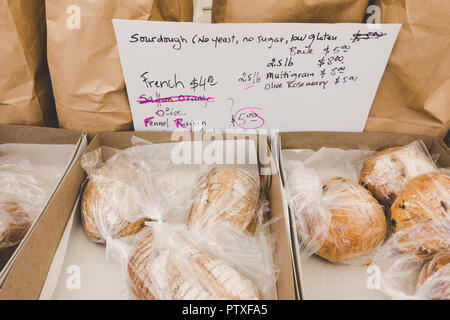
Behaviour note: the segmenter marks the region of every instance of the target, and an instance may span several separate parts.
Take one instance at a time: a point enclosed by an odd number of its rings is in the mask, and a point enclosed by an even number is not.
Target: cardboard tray
[[[273,234],[276,240],[276,246],[274,254],[274,262],[280,269],[277,285],[277,293],[279,299],[287,299],[291,300],[296,298],[293,263],[291,255],[291,243],[287,220],[287,213],[283,209],[281,185],[281,178],[276,170],[277,166],[270,156],[270,162],[265,167],[273,170],[271,175],[260,175],[261,183],[267,187],[270,204],[271,216],[280,219],[271,226]],[[102,146],[113,147],[111,148],[122,149],[132,146],[131,139],[134,136],[147,140],[154,144],[163,143],[178,142],[171,140],[171,132],[116,132],[114,133],[100,133],[92,140],[86,151],[86,153],[94,150]],[[271,155],[271,153],[266,136],[242,135],[237,135],[236,138],[253,140],[258,147],[261,156],[261,149],[267,155]],[[200,140],[198,133],[194,134],[184,133],[194,140]],[[47,293],[45,298],[49,298],[52,294],[52,288],[46,288]],[[214,140],[223,140],[224,138],[220,135],[215,135]],[[67,243],[60,243],[61,250],[65,250]],[[55,264],[62,266],[61,262],[58,263],[55,258]],[[78,210],[74,210],[74,214],[80,214]],[[66,230],[67,234],[71,230]],[[65,281],[60,280],[61,284]],[[260,162],[260,168],[263,166]],[[58,269],[52,267],[53,270]]]
[[[310,149],[316,151],[323,147],[351,150],[361,149],[379,151],[387,148],[406,145],[416,140],[422,140],[431,154],[439,154],[438,163],[439,167],[450,167],[450,151],[442,139],[426,136],[386,133],[355,133],[333,132],[288,132],[280,133],[278,139],[273,139],[272,148],[277,151],[277,156],[280,160],[280,165],[283,169],[283,160],[281,156],[281,150],[288,149]],[[301,264],[296,231],[293,227],[293,215],[289,212],[289,218],[291,225],[291,235],[295,268],[295,280],[302,299],[387,299],[387,296],[376,290],[370,290],[361,286],[370,275],[361,271],[355,278],[355,283],[349,283],[349,274],[343,270],[347,268],[356,268],[352,266],[336,265],[328,264],[336,269],[336,273],[326,279],[320,279],[327,271],[327,266],[308,271],[318,277],[314,284],[314,290],[305,290],[305,283],[312,282],[305,278],[305,271]],[[306,291],[314,291],[314,294],[305,295]],[[289,211],[287,204],[285,201],[285,209]],[[281,180],[286,181],[283,175]]]
[[[5,277],[0,289],[0,299],[34,299],[38,298],[62,234],[78,194],[79,186],[84,176],[82,170],[73,166],[74,162],[78,159],[87,144],[86,135],[77,132],[61,129],[16,125],[0,125],[0,144],[10,143],[27,144],[74,144],[73,156],[62,177],[59,181],[42,212],[19,249],[11,267]]]

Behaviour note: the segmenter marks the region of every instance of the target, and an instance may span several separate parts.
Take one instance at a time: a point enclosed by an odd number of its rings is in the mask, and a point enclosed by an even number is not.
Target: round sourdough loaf
[[[316,253],[318,255],[332,262],[338,263],[365,255],[377,247],[380,242],[384,239],[386,231],[386,223],[384,213],[382,208],[369,192],[359,185],[350,180],[339,177],[335,177],[327,181],[323,184],[323,199],[325,207],[331,215],[331,220],[326,238],[322,246]]]
[[[260,186],[254,177],[245,171],[240,169],[228,167],[216,167],[200,178],[198,186],[198,192],[190,211],[188,218],[188,226],[193,226],[204,227],[219,220],[228,222],[239,229],[254,233],[257,222],[257,207],[258,203]]]
[[[150,178],[150,169],[140,162],[128,161],[121,160],[108,162],[98,169],[89,177],[89,181],[84,190],[81,203],[81,210],[83,226],[88,237],[93,241],[101,243],[105,243],[105,237],[123,237],[134,234],[142,230],[146,221],[152,220],[142,216],[146,209],[146,198],[149,196],[146,184]]]

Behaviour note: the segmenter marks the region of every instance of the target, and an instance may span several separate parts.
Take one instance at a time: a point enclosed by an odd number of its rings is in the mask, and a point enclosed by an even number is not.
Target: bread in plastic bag
[[[106,149],[100,148],[84,156],[81,164],[88,174],[88,182],[84,190],[81,203],[82,222],[87,235],[94,242],[105,243],[105,239],[128,236],[143,230],[146,222],[156,220],[160,213],[152,200],[153,186],[151,165],[144,159],[133,156],[133,152],[129,150],[121,151],[114,150],[117,153],[104,162],[102,159]]]
[[[140,299],[250,299],[273,298],[276,281],[276,270],[272,260],[272,248],[266,224],[256,223],[262,220],[265,201],[261,200],[259,177],[255,166],[246,171],[237,166],[221,166],[177,164],[171,159],[174,143],[153,144],[138,138],[132,138],[133,147],[121,150],[103,147],[84,156],[82,164],[88,175],[89,181],[84,191],[82,202],[82,215],[86,231],[94,230],[95,240],[106,243],[106,254],[122,263],[133,297]],[[90,184],[100,191],[89,191]],[[199,197],[197,206],[192,203]],[[124,231],[123,226],[132,225]]]
[[[435,164],[428,153],[422,141],[416,141],[412,143],[401,147],[390,148],[377,153],[364,162],[361,169],[359,183],[371,192],[378,201],[385,206],[390,207],[398,195],[403,189],[409,180],[421,174],[437,171]]]
[[[367,190],[350,180],[338,177],[326,181],[323,185],[323,192],[322,201],[324,202],[326,210],[331,214],[331,221],[325,241],[316,254],[332,262],[342,262],[360,257],[369,253],[378,246],[385,236],[386,232],[386,223],[384,213],[381,207]]]
[[[234,166],[225,167],[221,166],[213,168],[203,165],[174,164],[172,160],[172,153],[175,143],[152,144],[145,140],[133,136],[132,140],[133,146],[123,150],[119,150],[103,147],[84,156],[82,164],[88,174],[89,180],[84,191],[82,201],[82,216],[86,231],[91,240],[104,243],[106,237],[122,237],[141,231],[145,221],[160,219],[164,215],[164,222],[188,222],[190,226],[202,227],[218,219],[224,219],[243,229],[254,230],[260,207],[258,203],[259,193],[259,177]],[[198,190],[195,189],[196,182],[191,180],[200,176]],[[199,197],[192,206],[193,193]],[[108,158],[107,152],[115,154]]]
[[[332,215],[325,208],[322,198],[322,182],[320,178],[313,169],[305,167],[301,161],[287,161],[285,166],[289,167],[289,174],[287,175],[286,188],[289,201],[289,207],[294,216],[297,234],[302,248],[301,253],[303,257],[309,257],[319,250],[322,246],[327,236],[331,221]]]
[[[2,269],[16,248],[28,231],[32,222],[32,218],[25,212],[22,209],[18,203],[14,201],[6,201],[0,200],[0,269]]]
[[[450,248],[450,176],[442,173],[435,172],[417,176],[410,181],[396,199],[391,208],[391,215],[390,222],[394,233],[393,238],[389,244],[395,248],[386,248],[392,251],[399,250],[403,252],[415,252],[419,255],[432,255],[443,249]]]
[[[334,263],[341,263],[365,256],[377,247],[385,237],[386,231],[386,224],[384,212],[379,204],[367,190],[350,180],[339,177],[334,177],[322,183],[320,178],[312,168],[306,168],[300,161],[289,161],[290,170],[287,180],[287,189],[289,197],[289,203],[295,219],[297,231],[302,250],[308,256],[314,253]]]
[[[386,270],[382,272],[382,290],[393,299],[434,300],[450,300],[450,250],[443,250],[426,260],[411,253],[398,255],[389,266]]]
[[[156,223],[141,234],[142,238],[130,254],[127,266],[131,290],[137,299],[175,300],[236,299],[254,300],[263,299],[265,293],[274,286],[276,281],[274,267],[271,261],[271,248],[262,234],[255,236],[245,235],[228,224],[219,222],[197,231],[190,230],[184,225],[172,225],[164,223]]]
[[[204,227],[219,220],[228,222],[237,228],[243,231],[245,230],[251,233],[255,231],[258,220],[258,205],[260,192],[259,178],[258,180],[246,171],[235,167],[216,167],[200,177],[197,189],[197,195],[191,208],[187,222],[190,227]]]
[[[389,262],[390,266],[383,274],[383,290],[390,296],[396,299],[450,299],[450,265],[448,265],[450,258],[450,216],[448,212],[448,206],[450,199],[450,176],[440,172],[434,172],[420,175],[410,180],[403,190],[396,199],[391,208],[391,225],[393,233],[376,254],[375,263],[381,265]]]
[[[5,265],[17,247],[25,236],[32,224],[42,209],[48,196],[48,193],[42,184],[38,182],[33,174],[33,170],[30,162],[24,157],[12,155],[0,156],[0,269]]]
[[[450,250],[443,250],[434,256],[432,260],[428,261],[423,267],[419,276],[417,283],[417,290],[418,288],[417,296],[424,299],[441,300],[450,300]]]

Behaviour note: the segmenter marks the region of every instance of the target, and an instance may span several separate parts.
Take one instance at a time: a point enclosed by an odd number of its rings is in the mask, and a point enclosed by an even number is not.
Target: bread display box
[[[75,167],[86,170],[86,179],[81,188],[80,200],[74,208],[54,258],[40,297],[46,299],[297,299],[288,218],[282,199],[281,179],[271,153],[267,136],[239,134],[162,132],[118,132],[97,134]]]
[[[82,178],[81,172],[72,166],[82,153],[87,144],[86,135],[72,131],[59,129],[17,125],[0,125],[0,299],[38,299],[52,260],[76,199]]]
[[[450,285],[448,281],[450,231],[450,217],[448,210],[450,199],[450,156],[448,148],[441,139],[431,137],[386,133],[287,132],[279,134],[279,139],[271,142],[278,151],[286,200],[286,208],[289,212],[296,270],[296,281],[303,299],[448,299]]]

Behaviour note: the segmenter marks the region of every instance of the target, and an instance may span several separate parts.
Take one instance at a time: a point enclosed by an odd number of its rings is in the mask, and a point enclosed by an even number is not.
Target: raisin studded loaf
[[[377,200],[383,205],[390,207],[398,195],[403,189],[409,180],[421,174],[435,171],[436,167],[430,157],[427,155],[418,142],[413,143],[402,147],[391,148],[377,153],[364,163],[360,175],[360,184],[370,191]]]
[[[393,204],[391,210],[391,224],[403,251],[416,251],[422,254],[433,254],[450,246],[450,176],[440,173],[435,172],[421,175],[416,177],[409,182]]]

